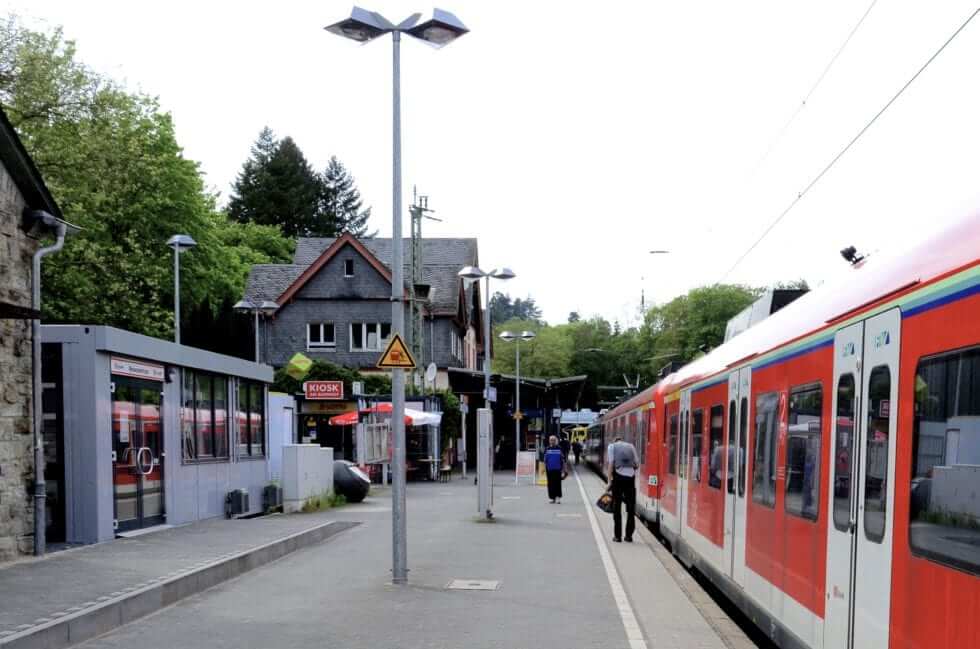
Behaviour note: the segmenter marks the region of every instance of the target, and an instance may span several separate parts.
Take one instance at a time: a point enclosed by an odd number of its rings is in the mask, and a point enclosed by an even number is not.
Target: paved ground
[[[84,645],[87,649],[115,647],[305,647],[440,648],[593,648],[701,647],[720,649],[726,645],[676,583],[647,543],[651,537],[639,530],[636,544],[611,544],[611,519],[591,506],[602,485],[594,476],[583,471],[564,482],[565,496],[560,505],[548,504],[543,486],[515,486],[503,473],[497,476],[495,491],[496,523],[478,522],[473,481],[410,485],[408,492],[410,585],[390,586],[390,506],[384,492],[364,503],[335,510],[339,518],[363,523],[319,545],[312,546]],[[499,580],[495,591],[446,590],[453,579]]]
[[[151,580],[172,576],[235,553],[242,552],[323,524],[338,517],[332,512],[290,516],[278,515],[253,519],[233,520],[215,519],[103,544],[80,547],[0,567],[0,639],[15,632],[73,612],[146,585]]]

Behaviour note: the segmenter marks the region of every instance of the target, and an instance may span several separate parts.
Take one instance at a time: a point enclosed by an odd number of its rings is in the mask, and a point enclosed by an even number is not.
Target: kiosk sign
[[[343,381],[308,381],[303,384],[305,398],[309,400],[342,400],[344,396]]]

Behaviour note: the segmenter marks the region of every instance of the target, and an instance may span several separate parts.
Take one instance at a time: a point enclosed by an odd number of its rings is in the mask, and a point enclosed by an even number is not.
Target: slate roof
[[[457,312],[459,287],[461,280],[456,274],[463,266],[478,264],[477,243],[476,238],[423,238],[423,281],[430,284],[434,290],[435,310],[436,314],[451,315]],[[293,264],[266,264],[252,266],[246,287],[245,298],[252,300],[275,300],[326,250],[335,242],[336,238],[299,238],[297,244]],[[359,241],[386,266],[391,268],[392,238],[372,238]],[[403,238],[404,276],[407,284],[409,280],[411,256],[411,238]],[[471,299],[473,287],[469,286],[466,293],[467,300]]]
[[[6,169],[8,173],[23,196],[28,207],[32,209],[41,209],[58,218],[62,218],[62,214],[58,205],[50,193],[32,159],[28,154],[15,130],[4,112],[0,108],[0,161]]]

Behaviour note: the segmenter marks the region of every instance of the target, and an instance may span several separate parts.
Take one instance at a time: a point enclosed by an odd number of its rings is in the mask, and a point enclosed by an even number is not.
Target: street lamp
[[[437,9],[423,18],[422,14],[415,13],[396,26],[378,13],[354,7],[349,17],[324,28],[329,32],[364,44],[388,33],[393,35],[393,168],[392,295],[392,334],[402,336],[404,328],[404,298],[402,232],[400,86],[400,43],[402,31],[437,48],[444,46],[469,31],[452,13]],[[393,557],[392,580],[394,584],[407,583],[407,534],[405,485],[406,477],[404,411],[405,391],[403,370],[395,368],[392,372],[392,401],[393,467],[394,471],[392,495]]]
[[[490,329],[491,325],[490,310],[490,278],[505,280],[513,279],[516,275],[510,268],[503,267],[486,272],[475,266],[466,266],[457,273],[459,277],[473,281],[477,281],[481,278],[486,278],[484,325],[484,370],[485,386],[484,390],[485,408],[491,413],[490,420],[492,429],[492,411],[490,396]],[[490,473],[489,486],[481,485],[478,494],[479,511],[486,514],[487,518],[492,518],[492,512],[489,507],[492,491],[492,472]],[[493,447],[492,430],[491,435],[484,438],[478,435],[478,458],[484,453],[490,458],[490,451]],[[490,464],[492,470],[492,458]]]
[[[246,298],[233,305],[233,309],[239,313],[254,314],[254,320],[255,338],[254,342],[255,348],[255,362],[260,363],[259,332],[259,316],[260,314],[268,318],[275,314],[279,307],[277,303],[267,300],[262,301],[258,306]]]
[[[516,341],[516,377],[515,410],[514,416],[515,422],[515,484],[519,484],[519,478],[520,436],[520,424],[522,416],[520,409],[520,390],[521,386],[520,373],[520,344],[521,340],[531,341],[536,335],[533,331],[522,331],[519,335],[508,331],[505,331],[500,334],[500,338],[508,342]]]
[[[190,249],[197,245],[196,241],[188,235],[182,234],[175,234],[167,241],[167,245],[174,249],[174,278],[175,288],[174,305],[175,343],[180,345],[180,284],[179,263],[180,253]]]

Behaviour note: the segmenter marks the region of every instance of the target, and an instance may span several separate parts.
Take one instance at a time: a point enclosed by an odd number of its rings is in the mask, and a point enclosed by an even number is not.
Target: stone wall
[[[31,551],[33,543],[33,514],[32,497],[33,469],[31,407],[32,370],[31,329],[29,320],[0,319],[0,561],[6,560],[18,553]],[[6,170],[0,164],[0,302],[26,307],[31,306],[31,259],[39,244],[35,239],[26,236],[19,227],[25,201]]]

